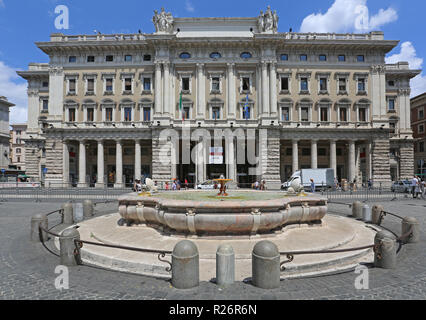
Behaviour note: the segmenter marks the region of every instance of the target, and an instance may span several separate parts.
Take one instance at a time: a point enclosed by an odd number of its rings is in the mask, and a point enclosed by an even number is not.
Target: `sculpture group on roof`
[[[267,32],[271,31],[273,32],[277,32],[279,18],[278,18],[276,10],[273,13],[272,11],[270,7],[271,6],[268,6],[266,12],[261,11],[259,16],[258,19],[258,26],[259,32]]]
[[[154,11],[154,13],[153,22],[156,29],[156,32],[163,32],[170,33],[173,31],[173,27],[174,19],[171,13],[170,12],[166,13],[164,8],[161,8],[161,12],[159,14],[157,10]]]

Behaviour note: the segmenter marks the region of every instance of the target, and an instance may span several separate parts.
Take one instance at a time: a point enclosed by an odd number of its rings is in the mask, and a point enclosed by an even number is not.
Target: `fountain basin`
[[[286,226],[291,224],[320,223],[327,212],[327,199],[309,194],[305,197],[291,196],[286,197],[284,193],[263,191],[242,191],[234,192],[228,197],[216,197],[217,191],[213,191],[183,191],[158,193],[152,196],[140,196],[136,193],[129,194],[119,197],[119,212],[121,216],[129,224],[144,224],[168,233],[186,234],[202,236],[217,235],[252,235],[279,232]]]

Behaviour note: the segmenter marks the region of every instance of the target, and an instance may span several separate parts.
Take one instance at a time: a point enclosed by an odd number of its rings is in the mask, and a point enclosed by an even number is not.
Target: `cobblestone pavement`
[[[385,210],[405,216],[411,216],[419,219],[421,231],[420,243],[403,246],[398,255],[398,264],[395,270],[369,268],[369,290],[356,290],[354,285],[357,274],[351,272],[314,278],[296,279],[282,281],[279,289],[265,290],[257,288],[248,283],[238,282],[224,290],[209,282],[202,282],[198,288],[187,290],[173,289],[168,281],[84,266],[70,268],[70,289],[60,291],[54,288],[54,282],[57,275],[54,271],[59,262],[59,258],[47,252],[40,243],[31,243],[30,238],[30,218],[37,213],[46,213],[60,208],[61,203],[9,202],[0,202],[0,299],[73,299],[77,300],[96,299],[165,299],[188,300],[208,300],[317,299],[426,299],[426,276],[425,233],[426,201],[408,199],[403,201],[383,202]],[[394,217],[386,216],[383,225],[397,233],[401,233],[400,221]],[[345,215],[350,213],[350,208],[337,204],[330,204],[330,212]],[[103,204],[97,206],[97,212],[117,212],[117,204]],[[49,221],[51,226],[55,223],[53,216]]]

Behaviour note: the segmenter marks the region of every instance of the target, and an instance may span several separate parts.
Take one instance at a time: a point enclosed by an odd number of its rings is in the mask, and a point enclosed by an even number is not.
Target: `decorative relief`
[[[161,12],[159,14],[157,10],[154,11],[153,22],[157,33],[159,32],[168,33],[172,33],[173,29],[174,19],[171,13],[166,13],[164,9],[165,8],[161,8]]]

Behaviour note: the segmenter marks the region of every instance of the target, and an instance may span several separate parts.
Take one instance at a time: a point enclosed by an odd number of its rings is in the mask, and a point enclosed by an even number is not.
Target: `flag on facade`
[[[179,103],[179,110],[182,114],[182,121],[184,121],[184,113],[182,111],[182,92],[180,92]]]
[[[247,93],[246,98],[246,102],[244,106],[244,115],[245,115],[244,117],[245,119],[249,119],[249,97]]]

